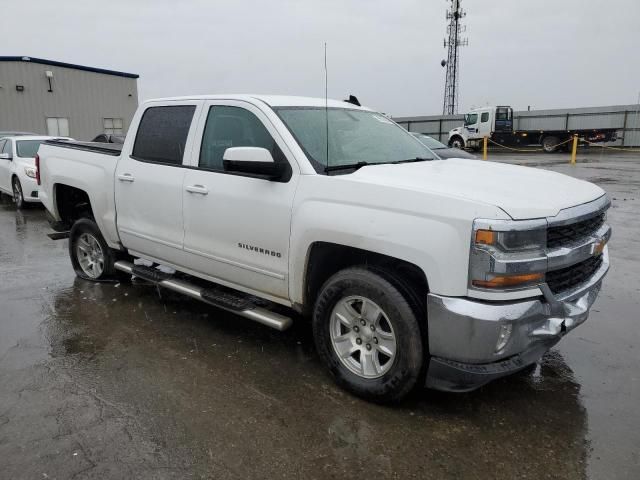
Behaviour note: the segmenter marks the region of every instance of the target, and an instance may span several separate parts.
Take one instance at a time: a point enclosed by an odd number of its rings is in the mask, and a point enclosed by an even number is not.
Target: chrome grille
[[[602,255],[597,255],[581,262],[565,268],[553,271],[547,272],[546,277],[546,281],[551,291],[555,294],[568,290],[575,287],[588,280],[600,267],[603,261]]]
[[[572,224],[557,226],[552,226],[547,229],[547,249],[557,248],[585,237],[595,232],[604,224],[605,218],[604,212],[596,216]]]

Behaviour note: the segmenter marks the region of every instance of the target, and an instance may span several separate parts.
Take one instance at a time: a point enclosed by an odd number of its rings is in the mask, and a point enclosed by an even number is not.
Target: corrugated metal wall
[[[619,140],[611,145],[635,147],[640,146],[640,105],[617,105],[615,106],[595,107],[514,112],[514,128],[520,130],[551,130],[615,128],[620,129],[618,136]],[[427,134],[445,143],[447,142],[449,130],[462,125],[464,115],[444,116],[436,116],[402,117],[394,118],[394,120],[409,130]]]
[[[125,132],[129,125],[138,104],[137,79],[22,61],[15,62],[0,62],[0,130],[16,131],[30,131],[42,134],[47,134],[46,117],[64,117],[69,119],[69,135],[79,140],[89,140],[104,130],[104,118],[123,118]],[[49,86],[45,73],[47,70],[53,72],[52,87],[53,92],[48,92]],[[16,89],[16,85],[22,85],[25,90],[19,93]]]

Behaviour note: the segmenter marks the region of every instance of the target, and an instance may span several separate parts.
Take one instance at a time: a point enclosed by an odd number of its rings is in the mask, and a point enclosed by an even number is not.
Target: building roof
[[[0,56],[0,62],[28,62],[67,68],[104,74],[132,78],[139,78],[138,74],[129,73],[80,65],[56,61],[26,56]]]

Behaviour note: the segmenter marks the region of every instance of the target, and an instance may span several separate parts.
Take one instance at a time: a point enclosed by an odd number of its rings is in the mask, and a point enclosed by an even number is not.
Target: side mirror
[[[11,161],[12,159],[12,155],[9,153],[0,153],[0,159],[7,160]]]
[[[275,162],[269,150],[258,147],[232,147],[226,149],[223,156],[223,164],[225,171],[242,173],[273,180],[280,178],[286,172],[286,164]]]

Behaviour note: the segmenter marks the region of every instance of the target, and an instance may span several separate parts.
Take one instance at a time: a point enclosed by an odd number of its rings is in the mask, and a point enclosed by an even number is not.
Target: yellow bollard
[[[574,165],[576,164],[577,147],[578,143],[578,135],[574,133],[573,138],[572,147],[571,160],[571,164]]]
[[[483,138],[483,160],[487,160],[487,154],[488,138],[489,137],[485,136]]]

